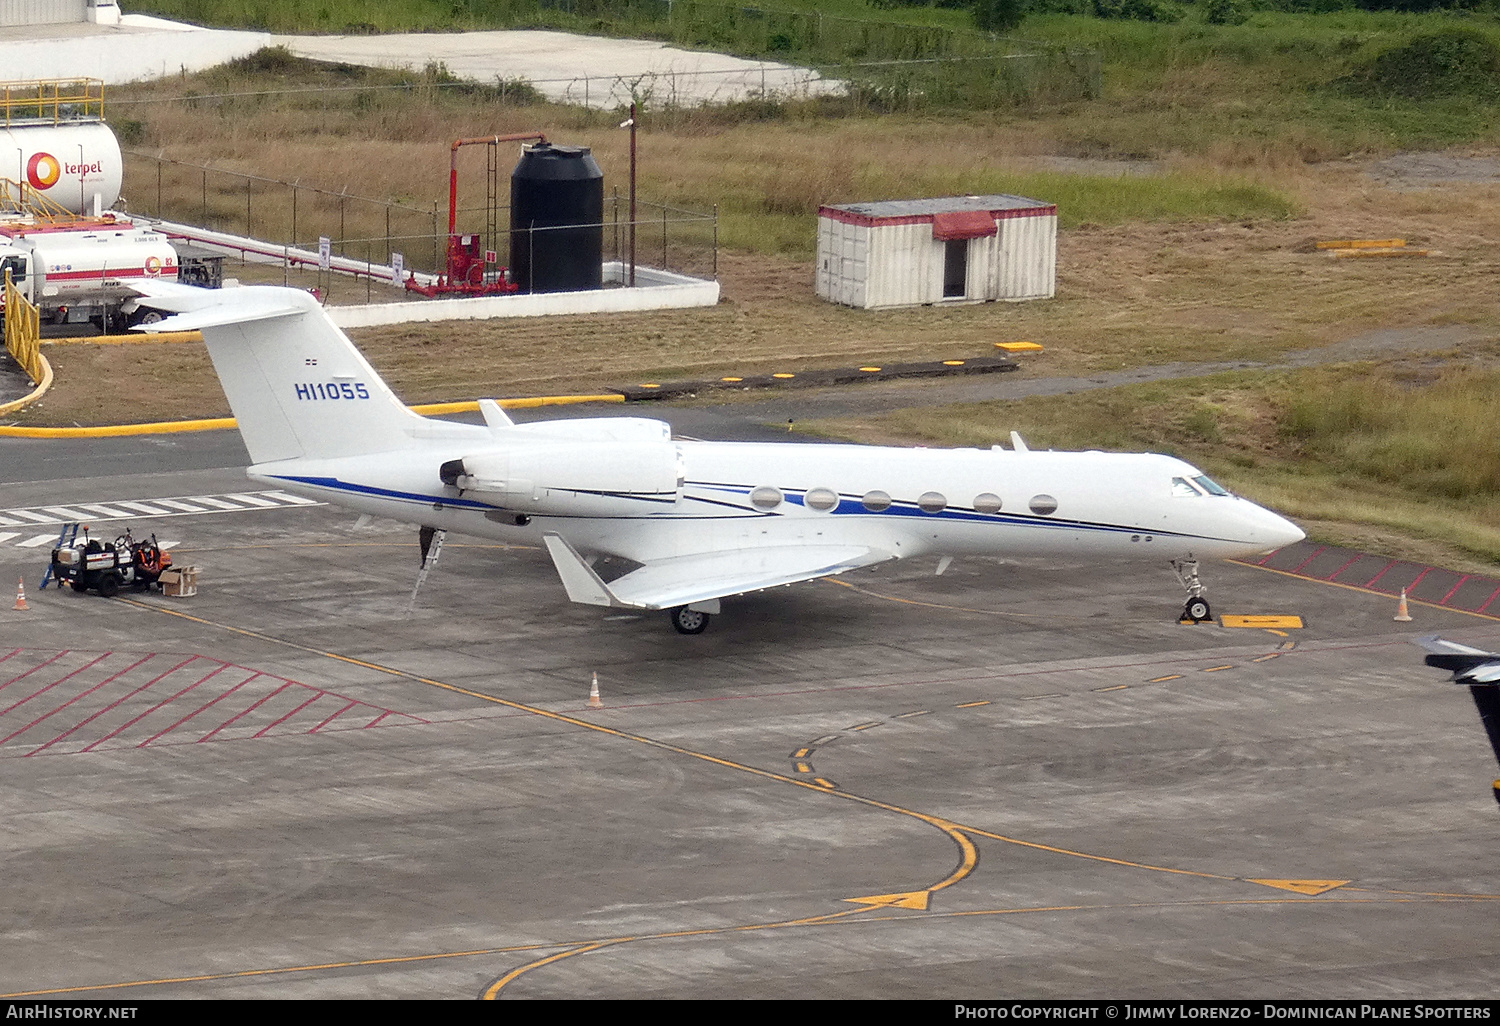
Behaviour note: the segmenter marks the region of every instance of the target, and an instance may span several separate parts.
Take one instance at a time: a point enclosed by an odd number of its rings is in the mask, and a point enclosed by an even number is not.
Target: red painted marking
[[[1500,587],[1498,587],[1491,595],[1475,612],[1483,613],[1500,595]]]
[[[319,691],[306,701],[279,719],[270,724],[252,736],[257,739],[262,736],[272,729],[301,711],[318,700],[326,694],[326,692]]]
[[[1363,587],[1368,588],[1372,588],[1374,584],[1384,576],[1389,570],[1398,565],[1398,561],[1392,561],[1384,568],[1366,583]]]
[[[1262,566],[1271,559],[1275,557],[1282,549],[1278,549],[1268,553],[1259,560],[1256,565]]]
[[[1326,546],[1319,546],[1311,555],[1300,564],[1288,573],[1298,574],[1311,562],[1319,555],[1326,550]]]
[[[1465,573],[1453,587],[1438,603],[1440,605],[1445,605],[1461,587],[1464,583],[1471,579],[1473,575]]]
[[[8,653],[4,656],[0,658],[0,662],[6,661],[13,656],[23,651],[23,649],[17,648]]]
[[[1417,586],[1426,576],[1432,572],[1434,568],[1429,566],[1422,571],[1405,589],[1409,593],[1415,591]]]
[[[1333,581],[1343,572],[1356,562],[1363,557],[1363,553],[1358,553],[1324,580]]]
[[[71,728],[26,755],[27,757],[37,754],[57,743],[137,694],[147,689],[189,663],[203,657],[192,655],[155,678],[123,696],[104,708],[93,714]]]
[[[227,668],[227,664],[220,663],[218,667],[174,694],[169,696],[114,730],[79,751],[88,752],[104,742],[118,735],[138,722],[182,696]]]
[[[884,215],[878,216],[824,206],[819,209],[819,216],[850,225],[879,228],[900,225],[932,223],[934,217],[933,213],[905,215]],[[1025,217],[1057,216],[1056,205],[1043,204],[1032,207],[996,209],[988,212],[997,220]]]
[[[294,682],[289,681],[256,702],[200,739],[197,743],[206,742],[216,734],[228,727],[237,720],[251,712],[289,687],[294,686]]]
[[[324,726],[348,710],[362,703],[351,700],[349,703],[327,718],[309,731],[307,733],[315,733]]]
[[[173,724],[137,745],[136,748],[144,748],[165,734],[177,728],[187,721],[238,690],[261,675],[257,673],[212,699],[186,715]],[[242,667],[234,667],[238,669],[245,669]]]
[[[21,705],[72,678],[102,661],[113,653],[104,653],[93,660],[20,700],[0,711],[0,716],[7,714]]]
[[[375,726],[386,718],[392,715],[391,711],[387,710],[382,712],[380,716],[377,717],[363,728],[360,729],[367,729]]]
[[[0,691],[14,683],[56,661],[72,650],[64,650],[53,657],[1,685],[0,684]]]
[[[0,744],[4,744],[49,717],[95,692],[154,657],[153,653],[146,656],[91,688],[83,692],[4,738],[0,738]]]

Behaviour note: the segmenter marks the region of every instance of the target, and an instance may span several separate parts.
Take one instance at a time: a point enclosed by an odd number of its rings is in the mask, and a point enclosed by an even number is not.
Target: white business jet
[[[667,612],[679,633],[699,634],[726,597],[842,573],[892,559],[937,555],[940,573],[955,556],[1060,556],[1170,563],[1189,594],[1183,617],[1196,621],[1210,617],[1197,561],[1267,552],[1305,537],[1292,522],[1226,491],[1188,463],[1162,455],[1031,451],[1012,433],[1013,449],[910,449],[839,444],[705,442],[673,438],[666,422],[641,418],[590,418],[514,424],[493,400],[481,400],[484,426],[423,418],[406,408],[308,293],[280,286],[209,290],[160,283],[141,285],[146,304],[175,314],[144,331],[201,330],[253,463],[249,477],[316,499],[423,527],[423,569],[433,531],[455,531],[496,540],[544,543],[572,602]],[[629,570],[606,581],[596,569],[605,557]]]

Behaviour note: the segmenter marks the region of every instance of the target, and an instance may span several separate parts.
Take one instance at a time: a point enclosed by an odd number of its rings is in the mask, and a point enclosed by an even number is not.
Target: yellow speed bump
[[[772,377],[778,379],[790,379],[796,376],[794,373],[779,372],[772,374]]]
[[[862,372],[872,373],[879,372],[882,368],[878,366],[863,366],[858,369]]]
[[[1026,352],[1040,352],[1044,350],[1043,345],[1030,341],[1012,341],[1008,342],[995,342],[993,347],[1009,353]]]
[[[203,336],[199,330],[149,333],[52,338],[43,340],[43,344],[52,345],[95,344],[107,345],[153,343],[203,342]]]
[[[946,366],[960,366],[964,365],[966,361],[962,360],[946,360],[941,362]]]
[[[1304,625],[1301,616],[1259,615],[1248,615],[1226,614],[1221,617],[1222,626],[1228,628],[1280,628],[1301,629]]]

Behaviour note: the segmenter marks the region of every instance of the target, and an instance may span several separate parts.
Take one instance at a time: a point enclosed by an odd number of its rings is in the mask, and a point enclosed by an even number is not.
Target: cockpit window
[[[1218,496],[1225,496],[1230,494],[1229,492],[1206,475],[1199,475],[1192,479],[1196,484],[1211,495]]]
[[[1196,498],[1201,496],[1201,492],[1197,489],[1184,478],[1175,476],[1172,480],[1172,497]]]

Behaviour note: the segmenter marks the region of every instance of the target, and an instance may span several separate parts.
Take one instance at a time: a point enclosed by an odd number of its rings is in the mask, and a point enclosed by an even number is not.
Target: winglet
[[[558,534],[548,532],[543,538],[570,601],[577,603],[604,606],[622,606],[627,605],[618,600],[603,581],[568,542]]]
[[[1014,430],[1010,432],[1010,439],[1012,443],[1013,450],[1016,452],[1029,452],[1030,450],[1018,432]]]
[[[477,402],[487,426],[492,432],[506,428],[513,427],[514,423],[499,404],[494,399],[481,399]]]

